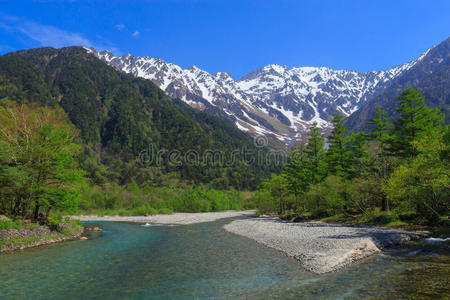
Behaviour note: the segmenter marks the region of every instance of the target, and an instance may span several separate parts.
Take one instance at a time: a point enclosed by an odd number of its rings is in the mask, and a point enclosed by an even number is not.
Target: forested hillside
[[[88,53],[81,47],[70,47],[60,49],[44,48],[14,52],[0,57],[0,79],[3,87],[0,92],[0,98],[6,98],[20,102],[25,101],[62,108],[79,131],[79,143],[84,146],[80,159],[81,167],[87,171],[91,180],[97,184],[115,182],[121,185],[135,181],[139,184],[163,185],[169,181],[193,183],[206,183],[218,188],[227,188],[250,189],[256,187],[260,180],[275,170],[271,164],[245,164],[241,152],[231,164],[210,163],[201,159],[194,164],[181,159],[175,164],[168,162],[165,151],[177,150],[183,153],[194,151],[201,155],[207,150],[221,151],[227,161],[231,160],[231,150],[246,148],[257,151],[251,138],[231,124],[217,118],[195,110],[178,101],[172,101],[151,81],[134,77],[115,70]],[[161,160],[156,164],[142,166],[135,160],[139,154],[150,147],[156,152],[161,151]]]

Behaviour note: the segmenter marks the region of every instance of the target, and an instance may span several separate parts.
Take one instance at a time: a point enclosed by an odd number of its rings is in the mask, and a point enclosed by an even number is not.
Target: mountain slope
[[[413,66],[392,81],[390,86],[385,89],[382,93],[369,101],[345,120],[346,126],[354,131],[368,130],[367,121],[374,117],[376,107],[379,106],[388,112],[388,116],[391,117],[395,115],[395,109],[397,105],[396,97],[408,86],[412,86],[422,91],[425,97],[426,104],[432,107],[440,107],[446,116],[446,123],[450,122],[450,37],[438,45],[430,49],[425,57],[419,61]]]
[[[115,68],[138,77],[150,79],[172,98],[178,98],[195,108],[206,111],[230,120],[239,128],[254,135],[265,135],[287,144],[293,144],[301,140],[311,124],[316,121],[324,130],[330,129],[332,114],[338,113],[347,117],[372,98],[381,93],[396,78],[411,68],[425,57],[427,52],[416,60],[385,71],[360,72],[313,67],[289,68],[277,65],[269,65],[254,71],[237,81],[233,80],[229,74],[222,72],[213,75],[194,66],[185,69],[157,58],[137,57],[127,54],[117,58],[107,51],[97,52],[91,48],[86,50]]]
[[[116,70],[89,54],[82,47],[70,47],[58,49],[48,48],[20,51],[0,56],[0,82],[14,87],[0,90],[0,96],[20,101],[24,99],[63,108],[72,122],[79,130],[83,142],[91,148],[102,153],[101,162],[108,168],[116,170],[118,181],[127,182],[141,172],[141,182],[151,178],[157,181],[161,174],[175,173],[182,179],[196,182],[215,183],[220,187],[253,188],[270,170],[270,165],[246,165],[241,155],[228,166],[223,164],[211,165],[201,157],[193,163],[180,158],[174,163],[168,162],[168,152],[174,150],[183,154],[193,150],[200,155],[209,150],[218,150],[230,159],[232,150],[244,148],[257,150],[250,137],[227,122],[193,109],[182,102],[175,102],[168,98],[163,91],[150,81],[132,76]],[[141,167],[136,162],[136,156],[150,148],[150,144],[154,151],[162,150],[161,154],[164,159],[154,165]]]

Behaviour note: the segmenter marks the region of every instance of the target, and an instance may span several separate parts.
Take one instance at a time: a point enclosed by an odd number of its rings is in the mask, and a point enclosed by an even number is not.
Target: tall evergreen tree
[[[381,186],[386,182],[394,167],[394,157],[393,157],[387,153],[387,144],[390,140],[389,129],[391,127],[390,118],[385,117],[386,113],[381,107],[377,106],[374,118],[367,122],[373,126],[372,132],[369,136],[372,141],[369,145],[367,156],[365,164],[369,173],[364,175],[366,178],[370,178],[370,182],[376,186],[375,193],[372,195],[378,195],[381,203],[381,207],[383,211],[389,211],[389,202],[384,192],[381,192]]]
[[[412,87],[407,87],[398,98],[399,106],[396,110],[400,115],[394,123],[393,135],[389,142],[389,151],[396,156],[406,158],[411,158],[417,155],[417,150],[412,146],[412,142],[438,129],[443,122],[443,116],[438,109],[431,109],[425,104],[423,94]]]
[[[370,134],[370,138],[376,140],[380,141],[385,140],[387,135],[388,135],[389,123],[390,118],[385,117],[386,113],[385,109],[384,111],[380,106],[377,106],[375,112],[375,117],[370,120],[369,120],[368,124],[373,125],[372,133]]]
[[[307,166],[308,162],[307,157],[305,150],[305,146],[302,142],[299,147],[293,149],[292,153],[289,157],[289,161],[283,170],[282,174],[287,180],[290,191],[297,196],[305,192],[309,183],[310,174],[309,170]]]
[[[331,134],[328,138],[328,149],[326,153],[326,159],[328,166],[328,172],[332,174],[341,175],[347,174],[349,170],[350,165],[351,155],[349,147],[349,142],[348,133],[342,122],[342,116],[335,114],[332,122],[333,124],[333,130]]]
[[[320,128],[318,127],[316,122],[314,122],[308,134],[308,142],[305,148],[305,153],[307,157],[308,161],[308,166],[310,173],[310,183],[315,184],[321,181],[326,175],[326,167],[324,145],[325,145],[324,138],[323,134],[320,132]]]

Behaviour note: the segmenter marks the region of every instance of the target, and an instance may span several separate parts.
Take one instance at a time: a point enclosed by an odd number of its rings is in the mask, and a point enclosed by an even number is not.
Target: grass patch
[[[0,238],[0,249],[12,248],[23,247],[34,245],[40,242],[45,242],[50,240],[68,237],[72,236],[80,232],[83,226],[80,220],[70,220],[69,218],[65,218],[63,223],[58,228],[58,229],[45,234],[41,234],[31,231],[39,226],[37,223],[25,224],[24,227],[31,230],[30,236],[20,237],[11,236],[7,238]]]
[[[22,227],[21,221],[19,220],[1,220],[0,223],[0,230],[11,229],[16,229],[20,230]]]

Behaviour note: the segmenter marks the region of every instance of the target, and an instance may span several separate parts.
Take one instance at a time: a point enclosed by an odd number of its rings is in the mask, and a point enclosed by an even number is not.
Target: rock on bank
[[[70,222],[68,223],[63,223],[58,226],[58,230],[52,230],[47,226],[40,226],[36,224],[28,224],[19,229],[6,229],[0,230],[0,252],[8,252],[46,245],[69,240],[74,239],[81,236],[84,230],[83,225],[79,222]]]

